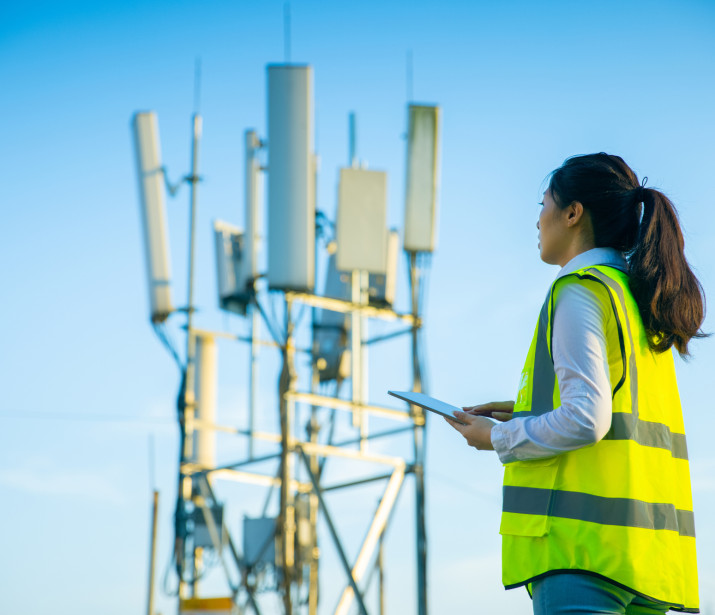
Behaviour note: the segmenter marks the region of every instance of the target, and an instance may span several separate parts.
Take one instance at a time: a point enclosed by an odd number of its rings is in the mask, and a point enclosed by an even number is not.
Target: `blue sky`
[[[130,118],[135,111],[151,109],[158,113],[163,157],[173,180],[188,172],[195,58],[202,59],[201,113],[204,117],[197,243],[197,300],[200,326],[242,333],[245,323],[217,312],[210,224],[216,218],[243,224],[243,130],[253,127],[265,136],[266,64],[284,61],[283,2],[47,2],[5,3],[0,9],[0,167],[3,171],[0,271],[5,350],[0,356],[3,396],[0,406],[0,492],[2,498],[4,605],[8,613],[127,613],[145,609],[150,504],[149,441],[154,438],[155,484],[161,491],[158,566],[160,582],[169,560],[178,432],[173,418],[178,371],[149,328]],[[389,224],[402,227],[408,50],[413,58],[412,99],[442,106],[439,237],[429,281],[425,337],[430,393],[458,405],[512,397],[545,291],[556,270],[540,262],[536,246],[536,210],[546,175],[570,155],[599,151],[618,154],[677,204],[686,237],[686,253],[710,297],[715,291],[715,210],[711,186],[715,159],[715,5],[708,1],[613,2],[292,2],[291,60],[314,66],[317,151],[321,158],[317,206],[334,217],[338,168],[347,162],[349,111],[358,114],[358,155],[370,168],[388,171]],[[505,592],[500,585],[499,517],[501,468],[495,455],[469,450],[447,426],[433,420],[428,426],[427,472],[430,600],[431,612],[529,612],[529,599],[522,590]],[[706,580],[715,578],[715,461],[710,438],[715,426],[711,388],[715,341],[694,342],[691,362],[676,360],[691,458],[703,610],[715,614],[715,593]],[[386,545],[388,612],[414,611],[414,575],[412,482],[406,481]],[[245,424],[246,348],[220,345],[219,419],[228,424]],[[384,390],[409,386],[406,340],[371,352],[370,394],[374,403],[391,404]],[[168,204],[175,303],[185,297],[188,196],[185,189]],[[367,490],[333,503],[345,535],[362,536],[366,516],[354,501],[376,501],[377,492]],[[262,427],[275,427],[276,357],[266,351],[261,366]],[[225,486],[223,491],[234,527],[263,504],[258,493]],[[322,612],[330,612],[343,577],[329,569],[335,558],[326,535]],[[239,458],[243,449],[231,438],[219,438],[220,459]],[[407,309],[405,266],[401,261],[397,308]],[[157,606],[164,614],[175,611],[175,601],[158,593]],[[208,581],[207,590],[221,591],[218,575]],[[373,324],[371,332],[388,331],[387,325]],[[181,340],[178,319],[172,333]],[[704,329],[715,331],[710,315]]]

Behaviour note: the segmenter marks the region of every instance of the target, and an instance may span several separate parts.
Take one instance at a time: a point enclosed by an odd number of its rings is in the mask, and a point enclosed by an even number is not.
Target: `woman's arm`
[[[490,432],[491,442],[503,463],[552,456],[597,442],[607,433],[611,422],[611,389],[606,342],[606,328],[614,326],[613,315],[606,311],[595,293],[607,291],[572,283],[564,285],[557,299],[553,316],[553,338],[552,351],[562,405],[542,415],[520,418],[494,425]]]

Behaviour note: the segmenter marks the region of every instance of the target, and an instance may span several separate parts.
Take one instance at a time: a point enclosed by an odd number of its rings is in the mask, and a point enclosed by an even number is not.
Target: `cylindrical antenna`
[[[284,8],[284,45],[285,63],[289,64],[291,60],[290,37],[290,3],[285,1]]]
[[[350,112],[349,117],[349,166],[353,167],[357,167],[356,146],[356,115],[354,112]]]

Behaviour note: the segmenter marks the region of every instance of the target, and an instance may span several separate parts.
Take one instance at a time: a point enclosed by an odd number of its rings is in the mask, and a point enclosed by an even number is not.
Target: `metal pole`
[[[384,588],[384,531],[380,538],[378,552],[377,567],[378,565],[378,586],[379,606],[378,615],[384,615],[385,611]]]
[[[201,565],[203,561],[203,548],[194,546],[193,553],[193,566],[192,589],[192,597],[198,597],[198,581],[200,574]]]
[[[195,352],[195,340],[192,335],[194,278],[195,248],[195,232],[197,212],[197,202],[199,178],[198,174],[199,146],[202,130],[202,119],[200,115],[194,114],[192,120],[193,137],[192,142],[192,168],[189,180],[191,184],[190,199],[188,283],[187,314],[187,379],[185,392],[193,397],[194,390]],[[186,438],[190,442],[191,438]]]
[[[202,120],[199,114],[195,113],[192,118],[192,164],[191,175],[187,178],[191,185],[190,196],[189,247],[187,314],[186,333],[187,337],[186,350],[186,363],[183,386],[183,413],[181,430],[183,435],[179,475],[179,498],[185,501],[191,499],[192,481],[184,472],[184,464],[191,460],[193,455],[193,427],[195,408],[195,356],[196,344],[192,326],[194,309],[193,304],[193,291],[195,252],[195,233],[198,185],[199,179],[198,173],[199,145],[202,129]],[[179,593],[180,598],[186,597],[186,584],[183,579],[184,570],[180,566]],[[185,529],[176,527],[176,534],[177,538]],[[183,541],[177,541],[178,548],[183,548]],[[176,522],[183,522],[183,514],[181,519]]]
[[[159,491],[154,489],[153,494],[152,521],[152,525],[150,543],[150,565],[149,570],[148,593],[147,615],[154,615],[154,584],[155,570],[156,554],[157,532],[158,507],[159,499]]]
[[[257,302],[257,286],[256,288],[259,218],[258,194],[259,186],[259,166],[257,158],[257,152],[260,147],[260,141],[255,131],[247,130],[245,134],[245,247],[246,254],[245,265],[245,274],[242,278],[242,283],[250,284],[254,301],[251,302],[251,341],[249,395],[249,458],[253,458],[254,452],[253,433],[258,381],[257,376],[258,368],[257,364],[259,340],[260,314],[256,306]]]
[[[363,345],[363,330],[366,326],[365,319],[358,310],[352,310],[351,315],[351,367],[352,399],[353,403],[362,404],[367,399],[364,363],[365,363],[365,349]],[[364,281],[367,273],[355,269],[352,274],[351,301],[357,305],[362,305],[366,302],[365,297],[366,291]],[[360,438],[360,449],[364,451],[367,437],[366,428],[366,415],[359,409],[355,409],[352,414],[353,426],[359,428]]]
[[[319,551],[317,537],[317,526],[319,514],[319,502],[315,493],[308,496],[309,509],[310,539],[311,549],[309,557],[308,602],[308,615],[317,615],[319,596]],[[318,416],[318,406],[311,404],[311,414],[309,428],[309,439],[312,444],[318,444],[319,434],[321,427]],[[315,339],[317,309],[313,306],[311,310],[311,326],[313,357],[318,356],[318,345]],[[317,393],[320,385],[320,374],[314,359],[311,368],[311,393]],[[311,471],[317,476],[320,482],[321,466],[317,454],[310,454]],[[317,217],[316,226],[314,260],[314,270],[318,272],[318,246]],[[317,163],[314,167],[314,185],[317,186],[318,176],[318,167]],[[317,191],[314,191],[314,206],[317,213]]]
[[[249,385],[249,424],[248,428],[249,436],[248,449],[249,459],[253,459],[254,455],[254,423],[256,398],[256,394],[258,383],[258,367],[257,363],[258,353],[258,346],[257,339],[259,335],[260,319],[260,314],[254,303],[250,307],[252,317],[251,324],[250,378]]]
[[[291,592],[293,583],[294,569],[295,509],[293,503],[293,496],[290,489],[290,482],[292,478],[292,448],[294,444],[294,439],[292,435],[292,413],[294,402],[287,393],[295,388],[294,354],[291,315],[292,302],[291,298],[286,298],[285,314],[286,340],[283,350],[283,363],[279,383],[279,394],[281,437],[281,469],[279,525],[282,561],[282,584],[285,615],[292,615],[292,599]]]
[[[414,435],[414,465],[415,487],[416,523],[417,575],[417,597],[418,615],[427,615],[427,569],[425,506],[424,451],[425,411],[417,406],[413,406]],[[416,319],[419,315],[419,298],[420,272],[417,266],[417,252],[409,252],[409,276],[411,283],[412,316]],[[413,381],[413,391],[421,392],[422,384],[421,368],[419,360],[419,331],[417,326],[413,326],[412,335]]]
[[[317,541],[317,528],[319,503],[316,495],[311,493],[308,497],[309,509],[310,537],[311,550],[309,556],[308,610],[308,615],[317,615],[319,592],[319,551]],[[309,439],[312,444],[318,444],[318,438],[320,430],[320,425],[318,417],[318,407],[312,404],[309,428]],[[311,452],[310,459],[311,472],[320,479],[320,464],[317,454]],[[311,391],[316,392],[319,385],[319,373],[315,362],[313,362],[311,384]],[[315,317],[315,309],[312,309],[313,321]]]
[[[360,359],[361,373],[360,377],[361,387],[361,400],[365,402],[369,401],[369,376],[368,369],[369,365],[368,346],[364,344],[364,340],[368,335],[368,319],[361,314],[360,319]],[[362,413],[360,426],[361,450],[367,451],[368,429],[368,420],[369,414]],[[366,271],[361,271],[361,305],[369,303],[369,273]]]

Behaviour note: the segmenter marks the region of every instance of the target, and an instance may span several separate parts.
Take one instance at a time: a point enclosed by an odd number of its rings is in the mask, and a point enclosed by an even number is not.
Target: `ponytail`
[[[670,201],[663,193],[640,184],[634,172],[621,157],[604,153],[570,157],[551,174],[549,189],[558,207],[563,208],[578,200],[589,213],[593,229],[595,247],[612,247],[626,254],[630,265],[630,286],[647,333],[649,346],[654,352],[663,352],[674,346],[682,357],[689,356],[688,344],[691,339],[705,337],[700,328],[703,322],[705,298],[702,287],[691,270],[684,254],[684,241],[675,209]]]
[[[688,356],[688,342],[693,338],[705,337],[700,328],[704,319],[704,295],[702,287],[690,268],[684,254],[684,240],[675,210],[670,200],[662,193],[654,189],[640,188],[640,195],[643,201],[643,214],[635,247],[630,254],[630,287],[639,309],[644,325],[649,336],[649,346],[656,352],[663,352],[674,346],[681,356]]]

